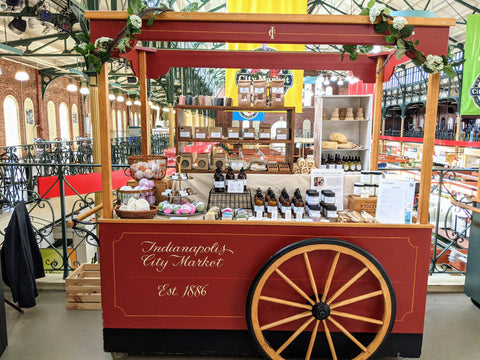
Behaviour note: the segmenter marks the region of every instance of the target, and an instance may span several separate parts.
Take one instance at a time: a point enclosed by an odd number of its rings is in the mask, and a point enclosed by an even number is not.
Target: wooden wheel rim
[[[369,358],[378,350],[390,333],[395,320],[395,296],[392,284],[387,274],[381,265],[373,256],[363,249],[346,241],[335,239],[325,239],[317,238],[301,241],[286,247],[273,256],[261,269],[252,283],[247,300],[247,323],[251,334],[259,350],[270,359],[280,360],[284,359],[277,350],[273,349],[265,338],[262,328],[259,322],[258,313],[259,302],[267,298],[272,302],[272,298],[265,297],[261,299],[263,287],[272,274],[276,272],[282,264],[296,256],[303,256],[310,280],[312,280],[312,275],[310,265],[308,261],[308,253],[316,251],[330,251],[337,254],[332,262],[325,288],[325,296],[334,273],[339,254],[350,256],[359,261],[365,266],[363,272],[370,272],[377,280],[381,293],[377,296],[382,296],[384,305],[381,324],[373,340],[363,349],[358,345],[362,351],[351,360],[365,360]],[[333,360],[337,359],[326,320],[316,320],[308,348],[305,352],[305,359],[309,360],[318,328],[324,328]],[[302,332],[315,319],[314,315],[306,315],[306,310],[299,310],[298,319],[306,320],[293,336],[298,332]],[[315,281],[310,283],[316,292]],[[300,307],[299,303],[295,305],[283,303],[291,306]],[[288,343],[285,348],[289,345],[290,338],[284,343]],[[341,290],[343,286],[334,293],[334,295]],[[355,275],[350,281],[355,282]],[[319,327],[319,321],[324,325]],[[283,273],[279,276],[284,276],[288,279]],[[335,306],[335,302],[330,305]],[[359,277],[363,276],[359,273]]]

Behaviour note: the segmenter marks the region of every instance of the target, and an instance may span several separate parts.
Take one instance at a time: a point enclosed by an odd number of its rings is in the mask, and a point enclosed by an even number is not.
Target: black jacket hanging
[[[29,308],[36,305],[35,299],[38,294],[35,279],[40,278],[45,276],[42,257],[37,243],[25,202],[21,201],[16,206],[5,233],[5,238],[1,252],[3,279],[4,283],[10,287],[14,302],[18,302],[19,307]]]

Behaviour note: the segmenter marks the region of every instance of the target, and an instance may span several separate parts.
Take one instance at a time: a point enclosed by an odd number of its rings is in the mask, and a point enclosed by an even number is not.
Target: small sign
[[[285,134],[277,134],[277,140],[287,140],[287,135]]]
[[[255,134],[252,132],[244,132],[243,137],[244,138],[254,138]]]
[[[244,184],[243,180],[229,180],[228,187],[228,193],[243,193],[244,191]]]
[[[219,132],[212,132],[210,135],[211,138],[221,138],[221,133]]]
[[[199,139],[204,139],[206,138],[206,134],[204,133],[196,133],[196,138]]]
[[[190,133],[188,132],[180,132],[180,137],[184,138],[188,138],[190,137]]]

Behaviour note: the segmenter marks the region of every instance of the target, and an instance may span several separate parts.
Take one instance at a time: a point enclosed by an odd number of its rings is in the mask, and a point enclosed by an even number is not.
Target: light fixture
[[[169,110],[170,109],[166,107],[162,109],[164,113],[165,112],[168,112]]]
[[[114,101],[116,97],[115,96],[114,94],[109,94],[108,97],[110,101]]]
[[[10,30],[18,35],[20,35],[24,33],[26,29],[27,23],[27,22],[20,17],[15,17],[8,25],[8,27]]]
[[[352,78],[350,75],[348,75],[345,77],[345,81],[349,82]]]
[[[337,81],[337,85],[339,86],[343,86],[345,81],[343,80],[345,79],[341,78]]]
[[[119,102],[124,102],[125,99],[124,98],[122,95],[118,95],[116,99],[118,103]]]
[[[334,82],[337,81],[338,78],[337,77],[335,74],[332,74],[330,78],[330,80]]]
[[[131,100],[127,100],[126,103],[127,106],[131,106],[133,104]]]
[[[135,100],[134,103],[134,105],[141,106],[141,102],[139,100]]]
[[[88,87],[84,85],[82,85],[80,89],[80,93],[83,95],[88,95],[89,93],[90,92]]]
[[[328,77],[326,75],[324,82],[322,83],[326,86],[328,86],[330,83],[330,81]]]
[[[35,27],[35,23],[34,19],[30,17],[27,21],[28,21],[28,26],[31,30],[32,29]]]
[[[28,81],[30,79],[29,74],[23,69],[19,70],[18,70],[15,75],[15,79],[18,81],[23,81],[21,82]]]
[[[69,83],[71,84],[68,84],[66,89],[68,90],[66,91],[72,92],[76,92],[78,88],[76,87],[78,86],[73,83]]]
[[[42,31],[42,34],[46,34],[49,33],[50,29],[50,28],[47,24]]]
[[[44,21],[50,21],[52,17],[52,13],[48,10],[44,9],[41,9],[37,14],[39,20]]]
[[[358,82],[359,80],[359,79],[355,77],[351,77],[349,81],[349,84],[354,84]]]
[[[6,2],[7,6],[14,7],[19,6],[20,0],[6,0]]]

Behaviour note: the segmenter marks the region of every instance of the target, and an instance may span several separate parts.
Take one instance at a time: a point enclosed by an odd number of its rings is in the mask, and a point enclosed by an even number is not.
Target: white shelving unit
[[[360,156],[362,165],[362,169],[369,169],[370,164],[372,114],[372,95],[332,95],[316,97],[315,102],[315,123],[314,127],[315,159],[316,166],[320,167],[322,155],[329,154],[339,154],[341,157],[346,156]],[[338,132],[344,134],[348,140],[359,146],[358,148],[350,149],[322,149],[321,145],[322,141],[330,141],[329,137],[332,132]],[[333,108],[349,108],[353,108],[354,116],[356,115],[356,110],[361,106],[364,111],[364,120],[330,120],[331,115]],[[323,109],[327,108],[327,117],[323,119]]]

